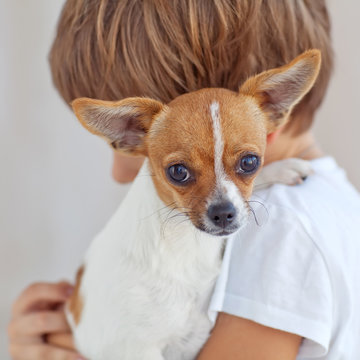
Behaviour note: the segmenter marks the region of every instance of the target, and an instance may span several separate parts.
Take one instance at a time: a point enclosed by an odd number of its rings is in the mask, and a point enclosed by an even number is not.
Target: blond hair
[[[66,102],[83,96],[107,100],[116,100],[131,96],[147,96],[167,103],[180,94],[206,87],[223,87],[236,91],[246,78],[267,69],[283,65],[307,49],[318,48],[322,53],[322,68],[315,87],[294,110],[289,126],[296,133],[301,133],[310,127],[314,113],[319,106],[326,91],[331,73],[333,56],[330,38],[330,24],[325,0],[131,0],[66,0],[57,29],[57,34],[50,53],[50,61],[54,83]]]

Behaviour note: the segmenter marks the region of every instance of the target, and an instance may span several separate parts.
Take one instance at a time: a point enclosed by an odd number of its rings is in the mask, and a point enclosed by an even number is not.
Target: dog
[[[311,172],[309,164],[301,159],[288,159],[262,167],[267,136],[285,124],[293,108],[313,86],[319,72],[321,57],[319,50],[308,50],[286,65],[249,78],[237,92],[219,88],[209,88],[181,95],[166,105],[156,100],[136,97],[110,102],[84,98],[76,99],[72,105],[78,120],[91,132],[104,138],[113,149],[132,156],[146,156],[146,160],[122,204],[107,225],[94,240],[87,252],[83,265],[78,272],[75,290],[67,305],[67,316],[72,328],[77,349],[90,360],[183,360],[194,359],[207,339],[213,325],[207,315],[209,300],[220,269],[225,240],[245,227],[249,216],[248,200],[252,194],[254,183],[260,186],[276,182],[291,184],[297,183]]]

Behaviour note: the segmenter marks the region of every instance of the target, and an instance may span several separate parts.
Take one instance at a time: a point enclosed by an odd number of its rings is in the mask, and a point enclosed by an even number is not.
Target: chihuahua
[[[248,79],[237,92],[218,88],[204,89],[179,96],[166,105],[156,100],[137,97],[111,102],[80,98],[72,103],[77,118],[89,131],[102,137],[116,150],[129,155],[147,157],[144,164],[120,207],[101,233],[93,241],[77,276],[76,288],[67,306],[67,315],[72,328],[78,350],[92,360],[133,360],[194,359],[209,335],[212,325],[206,312],[213,288],[220,270],[224,241],[246,225],[250,210],[248,200],[252,193],[255,178],[260,187],[274,182],[295,183],[312,171],[307,162],[299,159],[289,159],[265,166],[261,172],[267,136],[285,124],[293,108],[313,86],[319,71],[321,59],[319,50],[309,50],[285,66],[267,71]]]

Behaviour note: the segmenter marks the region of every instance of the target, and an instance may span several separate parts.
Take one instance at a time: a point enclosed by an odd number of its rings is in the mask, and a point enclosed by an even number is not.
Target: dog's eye
[[[240,173],[247,174],[251,174],[255,172],[258,168],[260,165],[260,159],[257,155],[251,154],[249,154],[244,156],[240,159],[239,164],[237,168],[237,172]]]
[[[188,181],[190,177],[190,173],[189,171],[184,165],[180,164],[170,166],[167,170],[167,174],[170,179],[171,180],[176,183],[182,183],[182,184]]]

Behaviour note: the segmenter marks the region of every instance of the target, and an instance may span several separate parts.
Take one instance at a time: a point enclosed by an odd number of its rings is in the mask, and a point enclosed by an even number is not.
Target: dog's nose
[[[236,210],[232,203],[228,201],[228,202],[221,203],[219,204],[211,205],[208,210],[208,216],[213,223],[217,226],[225,229],[226,227],[232,223],[235,218],[236,212]]]

